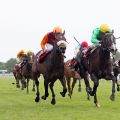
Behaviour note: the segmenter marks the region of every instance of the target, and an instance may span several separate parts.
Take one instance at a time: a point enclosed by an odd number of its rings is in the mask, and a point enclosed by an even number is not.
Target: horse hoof
[[[20,88],[20,85],[16,85],[17,88]]]
[[[71,94],[69,92],[68,95],[70,98],[71,100]]]
[[[117,87],[117,91],[120,91],[119,87]]]
[[[55,99],[52,99],[51,104],[53,105],[57,104],[56,103]]]
[[[36,97],[35,100],[35,102],[39,102],[39,97]]]
[[[64,97],[65,97],[65,94],[62,92],[60,92],[61,96]]]
[[[115,100],[115,96],[113,95],[111,95],[110,98],[111,101],[114,101]]]
[[[90,97],[88,97],[87,100],[90,101]]]
[[[44,96],[40,97],[44,100],[46,100],[46,97]]]
[[[95,103],[95,106],[98,108],[100,108],[100,104],[99,103]]]
[[[94,96],[94,93],[92,92],[88,93],[91,95],[89,96]]]
[[[35,92],[35,88],[33,88],[32,91]]]

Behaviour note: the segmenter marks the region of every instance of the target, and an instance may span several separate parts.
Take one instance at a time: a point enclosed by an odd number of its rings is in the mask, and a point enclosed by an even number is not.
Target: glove
[[[99,44],[103,43],[101,42],[103,41],[99,41]]]

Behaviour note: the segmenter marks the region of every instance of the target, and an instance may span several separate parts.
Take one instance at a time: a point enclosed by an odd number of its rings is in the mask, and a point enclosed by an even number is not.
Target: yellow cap
[[[27,55],[31,53],[33,51],[29,50],[26,50],[25,53]]]
[[[100,27],[100,31],[104,32],[108,32],[110,29],[108,25],[106,24],[102,24]]]
[[[58,33],[62,33],[62,28],[58,26],[54,28],[53,31],[54,32]]]

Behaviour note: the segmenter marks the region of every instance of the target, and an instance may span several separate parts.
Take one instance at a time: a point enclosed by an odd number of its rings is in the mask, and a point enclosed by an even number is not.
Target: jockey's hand
[[[46,52],[45,48],[44,50],[43,48],[43,53]]]
[[[103,41],[99,41],[99,44],[103,43],[101,42]]]

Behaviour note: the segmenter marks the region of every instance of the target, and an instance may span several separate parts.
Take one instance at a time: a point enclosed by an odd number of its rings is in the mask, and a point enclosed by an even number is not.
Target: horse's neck
[[[106,50],[104,50],[101,48],[100,47],[100,52],[101,60],[105,60],[105,61],[110,59],[110,52]]]
[[[58,54],[56,51],[52,51],[51,56],[51,61],[52,65],[57,66],[61,66],[59,65],[64,64],[64,60],[62,55]]]

